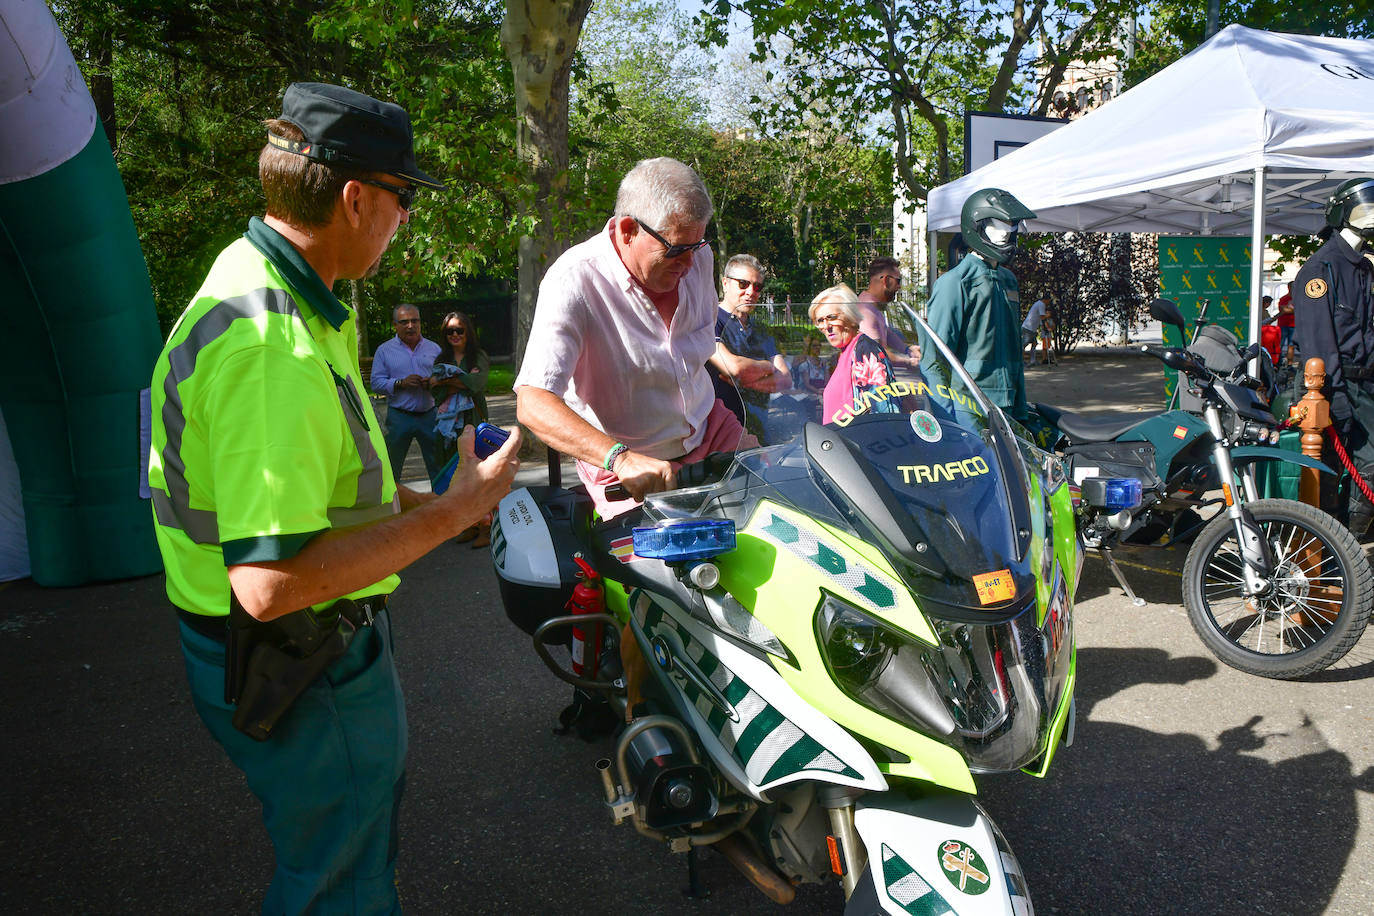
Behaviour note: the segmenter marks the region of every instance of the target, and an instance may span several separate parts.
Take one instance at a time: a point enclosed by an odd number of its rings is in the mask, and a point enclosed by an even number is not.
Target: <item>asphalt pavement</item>
[[[1374,910],[1374,881],[1366,865],[1374,854],[1373,637],[1367,636],[1339,666],[1300,682],[1266,681],[1216,663],[1193,634],[1179,600],[1181,552],[1134,551],[1117,554],[1147,607],[1133,608],[1097,559],[1088,559],[1074,617],[1079,653],[1077,736],[1043,781],[1020,774],[979,778],[981,797],[1019,855],[1038,913],[1366,914]],[[257,910],[273,864],[256,801],[195,717],[185,686],[173,619],[158,576],[81,588],[43,589],[26,580],[0,585],[0,772],[0,910],[27,913],[251,913]],[[543,669],[524,636],[505,619],[487,553],[449,542],[405,571],[393,605],[398,658],[408,702],[410,758],[401,826],[400,895],[408,912],[646,914],[839,913],[842,899],[835,888],[805,888],[786,909],[767,902],[713,852],[701,856],[707,899],[685,898],[685,860],[609,820],[593,765],[609,748],[552,732],[570,690]],[[1148,409],[1162,390],[1156,366],[1128,353],[1076,357],[1027,372],[1031,399],[1092,409]]]

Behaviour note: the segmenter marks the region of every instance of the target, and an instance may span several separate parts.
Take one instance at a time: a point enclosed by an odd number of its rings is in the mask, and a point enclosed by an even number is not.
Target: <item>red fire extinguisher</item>
[[[602,625],[600,621],[584,626],[575,624],[572,628],[571,652],[573,670],[578,676],[594,679],[599,671],[599,657],[603,640]],[[581,577],[565,607],[571,615],[598,614],[604,612],[604,597],[599,575],[580,555],[573,555],[574,562],[581,568]]]

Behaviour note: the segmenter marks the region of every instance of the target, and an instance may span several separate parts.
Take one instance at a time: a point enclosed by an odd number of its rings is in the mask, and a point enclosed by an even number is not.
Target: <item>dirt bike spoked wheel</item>
[[[1352,648],[1366,628],[1374,599],[1374,574],[1357,540],[1332,517],[1310,506],[1290,500],[1266,499],[1246,505],[1270,545],[1276,564],[1269,595],[1248,598],[1243,591],[1243,563],[1232,520],[1223,513],[1207,524],[1189,551],[1184,569],[1184,599],[1192,625],[1203,642],[1223,662],[1242,671],[1264,677],[1290,680],[1330,666]]]

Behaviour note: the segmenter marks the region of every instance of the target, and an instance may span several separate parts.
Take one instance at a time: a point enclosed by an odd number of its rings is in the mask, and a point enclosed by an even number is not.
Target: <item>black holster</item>
[[[340,613],[351,599],[341,599],[322,611],[300,610],[268,622],[260,622],[248,614],[235,597],[231,597],[228,638],[225,661],[225,702],[237,706],[233,718],[234,727],[255,740],[266,741],[275,727],[298,699],[332,663],[345,654],[357,628],[349,618],[359,616]]]

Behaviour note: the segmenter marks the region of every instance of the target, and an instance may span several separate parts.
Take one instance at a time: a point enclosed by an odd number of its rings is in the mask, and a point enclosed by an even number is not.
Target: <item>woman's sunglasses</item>
[[[445,328],[445,333],[450,336],[454,335],[465,336],[466,332],[464,328],[456,326],[449,326]]]

